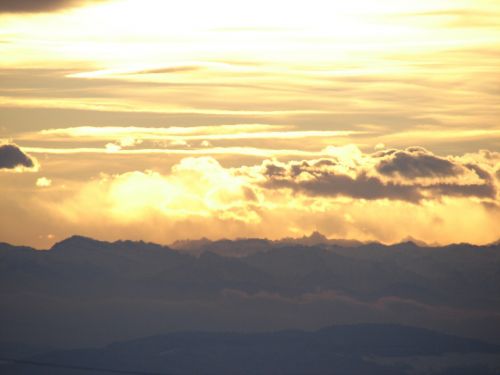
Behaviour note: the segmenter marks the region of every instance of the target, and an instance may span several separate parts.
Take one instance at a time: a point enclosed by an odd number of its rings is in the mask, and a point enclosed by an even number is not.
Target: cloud
[[[52,184],[52,180],[45,177],[42,177],[37,179],[36,184],[37,187],[50,187]]]
[[[96,127],[88,126],[68,128],[46,129],[38,133],[25,135],[28,139],[52,140],[56,139],[79,140],[93,139],[98,140],[113,140],[118,137],[140,140],[221,140],[270,139],[292,139],[332,137],[346,137],[360,133],[355,131],[338,130],[334,131],[326,130],[294,130],[290,126],[263,124],[226,124],[224,125],[181,127],[164,127],[160,128],[148,127]]]
[[[482,10],[466,8],[464,9],[445,9],[411,14],[410,16],[417,17],[432,17],[441,22],[448,27],[465,28],[478,28],[476,27],[494,28],[498,28],[498,17],[499,13],[494,9]]]
[[[170,174],[165,175],[152,171],[134,171],[116,175],[107,175],[103,174],[99,180],[88,183],[77,194],[64,203],[61,212],[69,220],[80,220],[82,213],[78,207],[72,206],[71,201],[79,201],[85,207],[89,208],[88,212],[99,213],[112,217],[115,222],[126,223],[134,223],[149,215],[157,215],[179,220],[205,219],[209,217],[216,219],[233,220],[248,222],[259,220],[252,211],[247,209],[253,200],[251,187],[246,186],[244,178],[233,175],[230,170],[223,168],[215,159],[208,157],[188,158],[183,159],[177,164],[173,166]]]
[[[48,194],[31,183],[26,188],[19,179],[9,180],[0,188],[0,194],[13,193],[11,200],[0,203],[5,220],[0,220],[0,235],[12,242],[25,242],[28,235],[18,222],[29,223],[35,239],[41,233],[53,233],[59,238],[77,232],[104,239],[131,238],[166,243],[180,239],[198,237],[216,238],[255,237],[279,238],[301,236],[317,230],[331,237],[394,242],[410,236],[433,243],[467,242],[481,244],[496,241],[500,235],[498,224],[500,211],[490,209],[498,203],[496,172],[498,160],[494,154],[482,152],[445,158],[457,166],[457,175],[421,177],[386,176],[377,171],[377,167],[382,160],[389,160],[393,154],[365,153],[354,146],[326,148],[321,155],[281,155],[282,161],[272,159],[247,165],[234,164],[222,155],[218,161],[213,157],[181,157],[174,159],[158,156],[161,161],[172,162],[171,167],[149,170],[142,167],[126,149],[91,162],[87,158],[73,157],[69,169],[78,171],[98,168],[109,173],[75,174],[74,178],[49,189],[55,194]],[[55,173],[62,162],[70,160],[64,155],[50,154],[44,164],[47,173]],[[24,197],[29,186],[33,187],[28,201]],[[7,221],[12,215],[21,218],[15,222]],[[444,158],[427,151],[426,155]],[[412,154],[411,150],[397,150]]]
[[[488,172],[479,166],[472,163],[469,163],[465,165],[467,168],[475,172],[475,173],[479,178],[484,180],[487,181],[491,181],[492,179],[492,177],[489,172]]]
[[[136,71],[135,71],[130,74],[156,74],[171,73],[190,72],[202,69],[202,66],[190,65],[187,65],[183,66],[177,66],[167,67],[152,69],[148,69]]]
[[[268,179],[263,186],[274,189],[287,188],[309,195],[316,196],[331,197],[344,196],[354,198],[373,200],[386,198],[414,202],[418,202],[424,197],[419,191],[412,186],[399,185],[391,182],[387,183],[383,183],[379,178],[370,176],[363,173],[355,177],[344,174],[338,173],[331,169],[316,168],[317,164],[309,164],[307,162],[299,164],[292,163],[288,169],[271,164],[267,164],[265,167]],[[323,163],[325,166],[326,159]]]
[[[218,154],[249,155],[265,157],[292,155],[305,157],[318,156],[322,155],[321,149],[330,138],[342,143],[349,142],[350,137],[362,132],[339,130],[296,130],[294,126],[250,123],[249,124],[215,125],[182,127],[174,126],[166,127],[108,126],[87,126],[67,128],[57,128],[47,129],[37,132],[29,132],[17,135],[16,139],[22,140],[26,144],[39,144],[43,143],[43,147],[26,147],[31,153],[54,153],[63,154],[86,153],[106,153],[119,151],[123,154],[154,154],[214,155]],[[304,149],[304,139],[308,139],[308,146]],[[61,148],[62,143],[71,146],[67,148]],[[94,147],[102,142],[104,147]],[[314,149],[319,151],[310,151]]]
[[[210,147],[212,146],[210,142],[206,140],[203,140],[200,144],[201,147]]]
[[[429,177],[440,177],[453,176],[461,173],[461,168],[454,163],[444,158],[433,155],[423,148],[417,147],[413,147],[405,150],[391,150],[382,152],[376,155],[387,156],[378,164],[377,169],[379,173],[390,176],[399,175],[406,178]]]
[[[99,2],[104,0],[15,0],[13,1],[4,1],[0,2],[0,13],[38,13],[55,11],[71,7],[82,6],[91,3]]]
[[[113,143],[107,143],[105,146],[105,148],[106,152],[111,153],[117,152],[121,150],[122,147],[120,145]]]
[[[370,154],[354,153],[350,156],[341,158],[335,157],[312,160],[292,161],[285,163],[268,160],[261,165],[260,175],[262,186],[268,189],[290,189],[295,192],[311,196],[334,197],[342,196],[358,199],[376,200],[381,199],[398,200],[416,203],[426,200],[439,200],[443,196],[472,197],[491,199],[496,199],[497,189],[489,172],[478,165],[470,162],[466,163],[437,156],[420,147],[411,147],[404,150],[388,150]]]
[[[282,156],[287,157],[291,156],[314,157],[322,154],[322,152],[315,152],[292,149],[278,149],[247,147],[209,147],[195,148],[187,148],[183,149],[173,148],[156,148],[124,149],[118,144],[114,143],[108,143],[103,147],[97,148],[93,147],[63,148],[31,147],[24,148],[31,153],[68,155],[73,154],[100,154],[114,152],[119,152],[123,155],[146,155],[150,154],[163,155],[172,155],[195,156],[207,155],[211,156],[220,155],[226,155],[251,156],[263,158],[278,156]],[[172,146],[176,143],[169,143],[168,146]]]
[[[239,72],[243,73],[248,71],[249,67],[256,65],[250,62],[230,62],[208,61],[197,61],[195,62],[181,62],[171,65],[149,65],[141,68],[137,67],[110,69],[105,69],[73,73],[67,76],[73,78],[92,78],[113,77],[117,78],[121,76],[132,75],[141,75],[182,73],[186,73],[207,70],[214,70],[222,73],[235,72]]]
[[[17,145],[13,144],[0,144],[0,170],[13,170],[17,171],[32,170],[36,170],[37,167],[35,159],[24,153]]]

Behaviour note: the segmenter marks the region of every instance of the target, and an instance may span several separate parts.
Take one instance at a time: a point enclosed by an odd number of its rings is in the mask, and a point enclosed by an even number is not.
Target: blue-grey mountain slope
[[[314,332],[294,331],[246,334],[240,333],[180,332],[112,344],[100,349],[85,349],[66,351],[55,351],[29,358],[31,362],[48,365],[7,364],[0,368],[3,375],[68,375],[85,373],[55,366],[79,367],[91,369],[93,374],[106,374],[101,369],[132,371],[139,373],[178,374],[262,374],[354,374],[358,375],[425,374],[444,374],[448,371],[463,374],[497,374],[500,369],[500,353],[500,346],[438,333],[424,329],[394,325],[361,324],[329,327]],[[463,357],[469,356],[468,361],[450,360],[452,354]],[[435,366],[436,359],[441,359],[441,366]]]
[[[101,345],[116,341],[180,330],[243,331],[270,331],[292,329],[317,329],[334,324],[385,323],[424,327],[462,336],[500,343],[500,245],[478,246],[463,244],[440,247],[422,247],[410,242],[393,245],[350,243],[344,247],[333,241],[323,241],[319,235],[297,241],[242,240],[215,242],[205,240],[198,243],[196,253],[189,251],[189,244],[184,243],[184,250],[143,242],[119,241],[111,243],[75,236],[61,242],[46,251],[0,244],[0,308],[1,341],[66,348]],[[316,245],[306,245],[299,242],[313,241]]]

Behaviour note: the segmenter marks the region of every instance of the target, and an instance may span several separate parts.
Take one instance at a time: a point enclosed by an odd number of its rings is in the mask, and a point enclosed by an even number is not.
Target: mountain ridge
[[[500,359],[500,346],[463,338],[421,328],[390,324],[355,324],[331,326],[312,331],[293,330],[252,333],[218,332],[177,332],[112,343],[101,348],[92,348],[52,351],[27,357],[31,363],[40,363],[96,369],[94,373],[99,374],[98,368],[129,371],[180,374],[196,373],[201,374],[314,374],[318,375],[354,373],[358,375],[373,374],[418,374],[411,365],[415,358],[419,358],[417,366],[440,359],[446,367],[456,370],[457,366],[463,366],[460,360],[449,361],[448,356],[453,353],[463,356],[474,354]],[[45,368],[32,366],[30,371],[26,373],[26,366],[19,364],[10,365],[0,364],[0,368],[5,375],[27,374],[32,375],[48,374]],[[481,370],[485,367],[481,357],[475,360],[467,360],[465,368]],[[54,375],[67,374],[66,370],[54,367],[49,370]],[[491,370],[488,374],[500,369],[500,363],[487,368]],[[410,361],[410,365],[402,366],[397,361]],[[442,373],[431,369],[427,375]]]
[[[213,244],[196,254],[160,245],[138,241],[122,241],[108,242],[77,236],[61,242],[47,251],[39,251],[23,247],[0,245],[0,292],[3,300],[0,321],[11,323],[2,327],[5,340],[16,341],[19,337],[33,344],[45,344],[48,336],[53,346],[65,341],[69,346],[100,343],[187,328],[201,330],[210,327],[216,330],[238,330],[245,327],[253,331],[272,329],[313,329],[328,325],[363,322],[409,324],[488,341],[500,343],[500,296],[497,289],[500,284],[500,245],[483,246],[453,245],[442,247],[420,247],[412,241],[394,245],[366,244],[355,247],[343,247],[337,244],[302,245],[254,241],[225,241],[220,252],[214,251]],[[234,250],[238,256],[227,255]]]
[[[96,239],[85,235],[75,234],[56,242],[49,248],[41,249],[23,245],[15,245],[0,241],[0,250],[8,247],[29,250],[38,250],[42,251],[55,250],[77,245],[83,245],[87,247],[94,245],[110,245],[126,247],[159,248],[192,254],[198,256],[203,252],[210,251],[220,255],[240,257],[250,255],[259,251],[255,249],[245,249],[246,245],[256,245],[260,248],[267,247],[277,247],[294,245],[311,246],[320,246],[325,245],[347,248],[374,247],[395,248],[400,247],[431,248],[445,248],[461,246],[480,247],[492,247],[500,246],[500,239],[496,241],[482,245],[462,242],[443,244],[428,244],[420,240],[411,237],[407,237],[401,241],[389,244],[375,241],[362,241],[351,239],[330,239],[319,232],[315,231],[308,236],[294,238],[290,237],[274,240],[263,238],[238,238],[232,239],[224,238],[211,240],[207,238],[178,240],[168,244],[162,244],[148,241],[120,239],[112,241]],[[232,245],[232,249],[223,249]],[[234,249],[235,243],[239,248]]]

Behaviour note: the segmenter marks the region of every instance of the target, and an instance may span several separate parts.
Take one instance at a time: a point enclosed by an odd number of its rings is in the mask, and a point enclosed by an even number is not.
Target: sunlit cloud
[[[36,182],[36,186],[39,187],[43,188],[46,187],[50,187],[52,184],[52,180],[45,177],[39,177]]]
[[[240,220],[244,222],[259,220],[258,216],[245,209],[255,198],[250,187],[245,186],[245,178],[234,176],[230,170],[222,168],[218,162],[211,158],[186,158],[173,167],[170,175],[164,176],[152,171],[139,172],[137,171],[115,176],[103,175],[98,181],[86,184],[76,197],[70,198],[102,211],[104,215],[110,215],[118,222],[136,222],[149,213],[169,217],[173,220],[184,219],[209,218],[214,216],[220,219]],[[60,213],[72,221],[79,221],[81,213],[67,207],[77,208],[70,201],[62,204]],[[99,208],[89,202],[96,198],[99,202]]]
[[[314,114],[329,113],[326,110],[301,108],[293,109],[264,110],[230,109],[212,107],[210,108],[201,108],[178,105],[167,105],[158,103],[128,102],[125,100],[115,100],[104,98],[81,98],[77,101],[61,97],[45,99],[41,98],[31,98],[27,97],[14,99],[0,96],[0,107],[39,108],[73,109],[99,111],[113,111],[135,113],[181,114],[217,115],[260,116],[282,116],[298,114]]]
[[[326,153],[326,151],[309,151],[293,149],[272,149],[249,147],[205,147],[197,149],[193,148],[188,149],[166,148],[157,148],[123,149],[117,144],[109,143],[101,148],[93,148],[89,147],[85,148],[78,147],[70,148],[31,147],[24,147],[25,151],[35,154],[57,154],[61,155],[82,154],[120,153],[122,155],[146,155],[150,154],[167,155],[244,155],[265,158],[276,156],[296,156],[311,157],[320,156]]]
[[[47,129],[40,132],[40,135],[45,136],[47,135],[75,137],[92,137],[102,139],[109,139],[115,137],[127,137],[142,138],[164,136],[178,136],[180,135],[187,136],[195,134],[202,135],[224,134],[253,131],[255,132],[280,129],[285,127],[281,126],[262,124],[234,124],[230,125],[207,126],[185,127],[166,127],[162,128],[140,127],[102,127],[88,126],[68,128]]]
[[[477,164],[463,164],[459,161],[436,156],[424,149],[416,147],[405,150],[389,150],[367,155],[361,153],[351,154],[354,162],[346,163],[337,157],[312,160],[293,161],[286,163],[274,161],[265,161],[256,177],[267,188],[289,190],[314,197],[349,197],[357,199],[374,200],[386,199],[399,200],[416,203],[426,200],[440,199],[445,196],[472,197],[496,201],[497,195],[497,188],[493,182],[491,165],[482,167]]]
[[[236,124],[230,125],[183,127],[148,128],[144,127],[91,127],[65,128],[43,130],[37,134],[29,135],[27,137],[49,140],[53,137],[60,139],[67,137],[80,140],[91,139],[104,141],[118,139],[121,146],[132,146],[145,140],[191,141],[196,140],[229,140],[252,139],[300,139],[314,137],[344,137],[362,133],[358,131],[304,130],[295,130],[290,126],[259,124]]]
[[[302,155],[306,157],[325,154],[322,150],[322,143],[336,139],[345,143],[353,136],[364,134],[360,131],[324,130],[295,130],[293,126],[281,125],[255,124],[235,124],[229,125],[151,128],[145,127],[95,127],[87,126],[83,127],[48,129],[35,133],[19,134],[15,139],[23,141],[25,149],[33,153],[60,154],[119,153],[123,155],[142,154],[187,155],[246,155],[266,158],[283,155]],[[82,147],[83,143],[101,143],[102,147]],[[312,145],[307,150],[300,146],[306,140]],[[72,147],[61,147],[61,144],[72,145]],[[276,142],[286,142],[280,145]],[[44,145],[37,147],[36,143]],[[29,142],[36,145],[29,146]]]
[[[209,69],[220,72],[225,71],[237,72],[239,73],[249,71],[249,64],[246,66],[242,64],[234,64],[219,62],[208,62],[180,62],[174,65],[167,66],[161,65],[149,65],[138,67],[99,70],[95,71],[72,73],[67,75],[68,78],[117,78],[122,79],[128,76],[155,75],[159,75],[177,73],[190,73],[199,71],[203,69]]]
[[[498,16],[500,15],[500,9],[498,6],[495,10],[490,8],[489,11],[466,8],[456,8],[444,9],[418,13],[408,14],[405,16],[414,17],[424,17],[429,18],[433,21],[440,23],[448,27],[461,28],[490,27],[499,28]],[[490,5],[494,5],[491,2]]]

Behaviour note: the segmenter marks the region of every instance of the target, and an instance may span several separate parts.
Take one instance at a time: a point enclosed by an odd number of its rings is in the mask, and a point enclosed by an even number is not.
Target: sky
[[[0,2],[0,241],[45,248],[75,233],[104,240],[135,239],[165,243],[187,238],[298,237],[318,231],[330,237],[392,243],[410,238],[440,244],[459,242],[486,244],[500,239],[500,2],[493,0],[439,0],[265,1],[214,0],[210,1],[110,0],[93,1],[63,0],[20,0]]]

